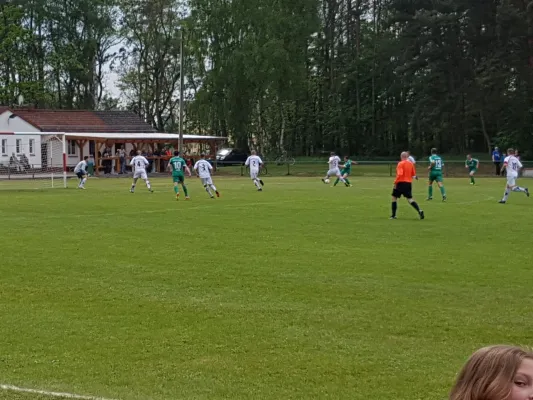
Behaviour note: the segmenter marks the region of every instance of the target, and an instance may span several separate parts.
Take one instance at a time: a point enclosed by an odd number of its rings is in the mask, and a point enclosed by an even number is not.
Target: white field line
[[[43,390],[24,388],[12,385],[4,384],[0,384],[0,390],[24,393],[38,394],[44,396],[59,398],[73,399],[84,400],[116,400],[100,397],[80,395],[76,394],[68,393],[55,392]]]

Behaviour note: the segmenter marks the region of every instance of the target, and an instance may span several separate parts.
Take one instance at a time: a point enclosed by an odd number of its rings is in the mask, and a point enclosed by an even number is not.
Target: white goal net
[[[67,173],[65,152],[66,148],[65,136],[61,134],[41,134],[37,133],[27,134],[16,133],[8,134],[0,134],[0,189],[30,189],[67,188]]]

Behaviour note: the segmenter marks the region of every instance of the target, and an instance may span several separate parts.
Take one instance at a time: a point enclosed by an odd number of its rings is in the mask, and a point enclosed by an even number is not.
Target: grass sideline
[[[325,186],[315,178],[266,178],[265,192],[257,193],[247,178],[214,178],[223,197],[211,201],[196,180],[189,180],[192,202],[175,202],[169,179],[154,180],[156,191],[152,196],[140,185],[136,194],[129,194],[129,179],[89,179],[86,190],[0,191],[0,208],[3,230],[0,294],[1,382],[24,387],[129,400],[152,399],[306,399],[315,398],[360,399],[383,398],[437,400],[444,399],[459,368],[474,348],[493,343],[531,344],[530,323],[533,317],[531,258],[532,199],[512,192],[508,205],[497,205],[505,183],[503,179],[479,179],[479,186],[470,186],[467,179],[446,179],[449,201],[424,203],[426,184],[415,182],[415,195],[425,210],[427,219],[419,222],[414,211],[402,200],[397,221],[389,221],[391,178],[355,177],[352,188]],[[12,400],[40,400],[46,397],[5,391],[0,398]]]

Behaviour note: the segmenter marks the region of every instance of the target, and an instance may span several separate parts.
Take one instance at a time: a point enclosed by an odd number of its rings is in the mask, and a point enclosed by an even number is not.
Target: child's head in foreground
[[[459,374],[450,395],[450,400],[533,400],[533,352],[518,347],[501,345],[497,345],[478,349],[470,358]]]

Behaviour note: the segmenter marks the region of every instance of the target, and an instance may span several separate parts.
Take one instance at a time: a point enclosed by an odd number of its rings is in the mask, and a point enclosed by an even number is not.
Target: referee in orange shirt
[[[397,205],[397,200],[403,196],[407,199],[411,206],[416,210],[419,215],[420,219],[424,219],[425,217],[424,213],[413,198],[412,193],[412,181],[416,174],[415,166],[408,160],[409,154],[408,152],[401,152],[401,160],[398,164],[396,170],[396,177],[394,184],[392,195],[392,215],[390,219],[396,219]]]

